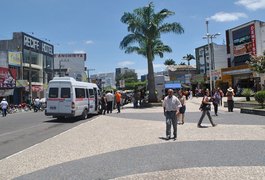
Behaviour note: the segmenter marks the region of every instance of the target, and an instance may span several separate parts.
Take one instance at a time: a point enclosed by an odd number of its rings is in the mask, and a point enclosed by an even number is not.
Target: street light
[[[90,81],[89,72],[91,71],[95,71],[95,69],[87,69],[88,81],[89,83]]]
[[[206,36],[203,37],[203,39],[207,39],[208,49],[209,65],[209,70],[210,86],[210,92],[212,95],[212,88],[213,90],[212,83],[212,63],[214,62],[213,59],[214,61],[213,56],[213,51],[211,50],[210,43],[211,43],[213,47],[212,39],[217,37],[221,33],[209,34],[209,31],[208,26],[209,22],[210,21],[206,20],[206,24],[207,32]]]

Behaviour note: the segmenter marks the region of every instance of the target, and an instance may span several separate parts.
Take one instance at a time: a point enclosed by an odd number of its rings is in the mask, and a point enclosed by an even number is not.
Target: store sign
[[[0,89],[0,97],[4,97],[9,96],[14,94],[14,89]]]
[[[23,53],[19,52],[8,52],[8,61],[9,65],[18,66],[20,66],[21,62],[21,56],[22,58],[21,54]]]
[[[16,85],[16,69],[4,68],[0,67],[0,88],[14,88]]]
[[[37,39],[28,35],[24,34],[23,39],[23,44],[24,46],[32,49],[38,51],[52,55],[54,54],[53,51],[53,46],[43,41]]]
[[[254,55],[255,57],[256,53],[256,41],[255,28],[255,24],[252,24],[250,27],[251,40],[252,46],[252,55]]]

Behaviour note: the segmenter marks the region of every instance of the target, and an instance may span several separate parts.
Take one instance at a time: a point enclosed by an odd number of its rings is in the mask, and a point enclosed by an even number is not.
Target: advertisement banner
[[[0,67],[8,68],[7,57],[7,52],[1,51],[0,52]]]
[[[18,66],[20,66],[21,62],[22,53],[20,52],[8,52],[8,59],[9,65]]]
[[[14,89],[0,89],[0,97],[4,97],[9,96],[14,94]]]
[[[248,43],[243,44],[236,46],[234,46],[234,55],[236,56],[240,56],[245,54],[249,54],[252,53],[252,43],[250,42]]]
[[[16,69],[6,68],[0,67],[0,88],[12,88],[16,87]]]
[[[44,90],[43,86],[39,85],[32,85],[32,92],[42,92]],[[25,89],[25,91],[29,92],[29,86],[26,86]]]

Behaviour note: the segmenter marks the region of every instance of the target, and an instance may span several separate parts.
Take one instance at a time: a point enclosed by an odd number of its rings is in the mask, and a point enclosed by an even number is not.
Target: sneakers
[[[169,134],[166,138],[166,140],[171,140],[169,139],[171,138]]]
[[[214,127],[218,125],[216,124],[211,125]]]
[[[203,128],[203,126],[199,125],[196,126],[199,128]]]

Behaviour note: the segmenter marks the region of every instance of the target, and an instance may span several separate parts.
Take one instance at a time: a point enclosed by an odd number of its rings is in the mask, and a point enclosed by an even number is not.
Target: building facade
[[[209,66],[210,60],[211,58],[212,72],[214,72],[219,70],[222,68],[228,67],[227,66],[227,61],[226,46],[224,45],[220,45],[213,43],[210,44],[211,51],[210,49],[211,54],[209,56],[208,45],[206,45],[199,47],[195,49],[196,64],[197,72],[198,70],[199,74],[203,74],[208,77],[209,77]],[[221,75],[220,73],[219,77],[214,77],[216,74],[211,73],[213,74],[213,79],[218,79],[222,76]]]
[[[103,90],[111,88],[115,88],[114,89],[116,88],[115,82],[116,84],[115,78],[115,74],[113,73],[102,73],[98,74],[94,74],[90,76],[91,81],[98,84],[99,87]]]
[[[54,49],[53,45],[23,32],[15,32],[12,39],[8,40],[0,40],[0,66],[1,82],[0,89],[2,97],[7,97],[10,103],[14,104],[18,104],[22,102],[26,102],[30,103],[32,99],[38,96],[43,97],[45,96],[44,91],[45,85],[53,77],[51,71],[53,69],[54,59]],[[4,82],[8,81],[13,83],[8,85]]]
[[[85,64],[86,58],[86,54],[84,53],[66,53],[62,54],[55,54],[54,57],[54,70],[55,76],[67,76],[72,77],[78,81],[88,81],[87,77]]]
[[[222,80],[230,86],[234,87],[238,93],[243,88],[251,88],[255,91],[260,90],[265,83],[264,76],[260,77],[260,75],[256,73],[251,71],[245,62],[249,61],[251,56],[257,56],[262,55],[265,50],[265,22],[254,20],[231,29],[226,30],[227,52],[227,58],[228,68],[222,70]]]

